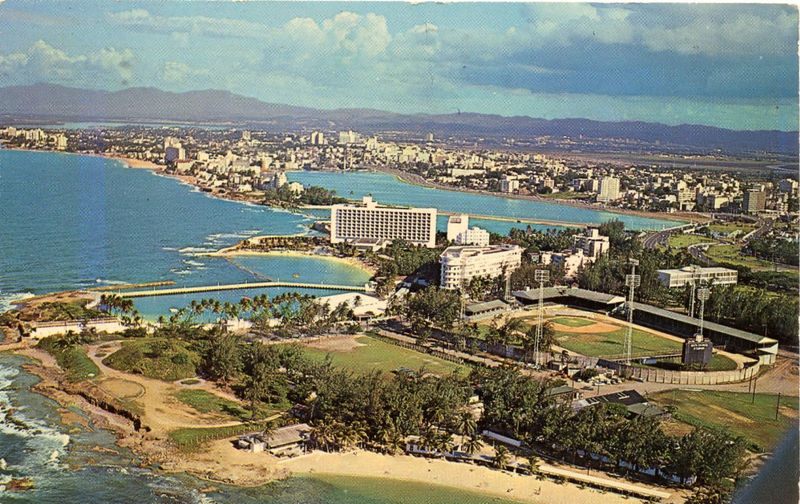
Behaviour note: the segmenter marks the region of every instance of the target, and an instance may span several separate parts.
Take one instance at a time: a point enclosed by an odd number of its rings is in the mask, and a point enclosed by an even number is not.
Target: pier
[[[278,281],[267,281],[265,282],[259,282],[232,284],[222,284],[207,286],[200,286],[176,288],[144,290],[128,292],[119,292],[120,296],[128,298],[158,296],[206,292],[260,288],[288,287],[291,288],[314,289],[339,290],[358,292],[366,292],[366,286],[341,285],[317,283],[286,282]]]

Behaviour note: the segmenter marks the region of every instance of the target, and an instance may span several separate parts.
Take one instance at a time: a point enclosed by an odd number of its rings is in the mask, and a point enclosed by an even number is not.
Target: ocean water
[[[342,197],[357,199],[369,194],[379,203],[420,207],[434,207],[440,210],[460,213],[536,219],[549,221],[598,224],[613,219],[618,219],[624,222],[627,228],[636,230],[653,229],[660,229],[677,225],[675,221],[642,217],[568,206],[545,202],[539,202],[443,190],[407,184],[388,174],[365,172],[324,172],[302,171],[287,173],[288,180],[299,182],[305,185],[319,186],[334,190]],[[485,222],[495,222],[483,220],[480,225],[485,227]],[[516,224],[515,227],[523,227],[527,224]]]
[[[358,478],[335,476],[300,476],[254,488],[240,488],[208,483],[185,475],[162,475],[146,467],[141,467],[135,454],[115,446],[113,434],[77,424],[62,425],[59,404],[29,390],[39,379],[19,368],[28,360],[23,357],[0,352],[0,478],[0,502],[7,504],[320,504],[410,504],[417,503],[438,504],[477,504],[487,502],[510,503],[510,501],[439,486],[371,478]],[[27,476],[33,480],[34,489],[23,492],[4,492],[4,484],[13,479]],[[13,416],[15,423],[8,422],[7,416]],[[111,448],[118,453],[101,452]]]
[[[174,179],[156,175],[149,170],[124,168],[121,163],[103,158],[62,154],[0,150],[0,310],[6,308],[9,300],[24,294],[39,294],[58,290],[130,283],[171,280],[178,285],[203,285],[256,281],[256,277],[223,259],[199,255],[232,245],[246,237],[262,234],[288,234],[307,233],[313,217],[285,211],[213,198]],[[294,268],[282,258],[269,258],[263,269],[266,275]],[[346,277],[339,275],[336,280],[345,281]]]

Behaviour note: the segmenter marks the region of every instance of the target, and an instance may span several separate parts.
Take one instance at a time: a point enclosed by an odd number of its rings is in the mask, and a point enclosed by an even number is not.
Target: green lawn
[[[38,345],[52,355],[56,360],[61,368],[65,370],[68,380],[74,382],[80,381],[95,377],[100,375],[100,370],[95,364],[87,355],[84,349],[79,346],[72,346],[63,348],[58,345],[56,339],[50,338],[42,339]]]
[[[589,319],[578,317],[556,317],[548,320],[565,326],[574,327],[583,327],[591,325],[595,323],[595,321]]]
[[[446,361],[433,356],[397,346],[368,336],[360,336],[355,340],[362,345],[348,351],[334,351],[330,352],[319,349],[304,347],[304,352],[310,359],[321,361],[330,353],[333,359],[333,365],[348,368],[360,372],[369,372],[378,370],[388,373],[400,367],[404,367],[416,371],[423,367],[430,372],[441,375],[446,375],[458,370],[465,374],[469,371],[468,367]]]
[[[584,355],[596,357],[617,358],[624,356],[623,344],[626,336],[627,328],[621,327],[615,331],[603,333],[574,333],[557,331],[556,336],[559,341],[558,345],[571,351]],[[638,329],[633,329],[632,336],[631,352],[632,356],[641,356],[676,353],[680,353],[682,348],[681,343],[658,336]]]
[[[715,241],[712,239],[704,236],[689,234],[673,234],[669,236],[668,241],[669,245],[674,248],[685,248],[695,244]]]
[[[175,394],[176,398],[201,413],[216,413],[220,415],[245,421],[251,419],[251,413],[249,409],[235,402],[220,397],[204,390],[192,389],[182,389]]]
[[[188,348],[188,344],[182,341],[170,340],[163,338],[143,338],[124,342],[122,348],[102,360],[104,364],[115,369],[131,373],[141,374],[148,377],[168,381],[172,381],[194,377],[196,373],[196,366],[200,360],[199,354]]]
[[[746,234],[756,228],[755,224],[747,223],[737,223],[722,223],[714,224],[707,226],[710,231],[720,233],[731,233],[738,230],[742,231],[741,235]]]
[[[777,396],[769,394],[755,394],[755,404],[751,404],[752,396],[747,393],[712,391],[676,390],[648,394],[648,400],[663,407],[671,406],[677,408],[672,418],[692,425],[704,426],[726,430],[732,434],[745,437],[751,444],[753,448],[761,451],[771,449],[787,429],[791,427],[797,418],[798,398],[783,396],[777,422],[775,418]]]
[[[741,254],[741,246],[737,245],[729,244],[727,245],[716,245],[709,247],[706,253],[710,259],[720,262],[724,262],[736,265],[745,266],[755,270],[772,269],[772,263],[753,257]]]

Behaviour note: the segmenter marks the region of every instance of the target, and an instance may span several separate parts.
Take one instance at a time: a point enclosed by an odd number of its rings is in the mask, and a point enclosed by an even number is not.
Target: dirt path
[[[93,360],[100,370],[103,377],[98,382],[99,386],[114,395],[113,387],[103,386],[111,380],[119,386],[127,382],[126,390],[137,386],[142,388],[134,400],[142,409],[143,422],[154,431],[166,432],[181,428],[204,427],[218,427],[240,425],[241,421],[229,421],[221,422],[218,415],[200,413],[177,399],[174,394],[180,390],[188,387],[175,383],[165,382],[116,370],[103,364],[101,357],[97,357],[98,351],[104,354],[110,354],[120,348],[121,344],[115,343],[111,345],[103,343],[100,350],[101,343],[87,346],[87,355]],[[234,401],[240,402],[230,394],[218,390],[206,382],[193,388],[200,388]],[[121,399],[127,398],[116,396]]]

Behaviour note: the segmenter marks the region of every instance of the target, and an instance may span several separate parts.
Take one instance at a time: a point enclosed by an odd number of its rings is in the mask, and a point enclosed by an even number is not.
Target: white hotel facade
[[[433,208],[415,208],[382,206],[373,201],[370,196],[365,196],[360,204],[336,204],[331,207],[331,243],[356,243],[365,241],[382,242],[388,242],[397,239],[402,239],[410,243],[431,248],[435,248],[437,210]]]
[[[519,246],[503,244],[495,246],[456,246],[448,247],[442,254],[440,258],[441,267],[440,286],[446,289],[458,289],[475,277],[500,277],[504,272],[509,273],[520,267],[522,250]]]

